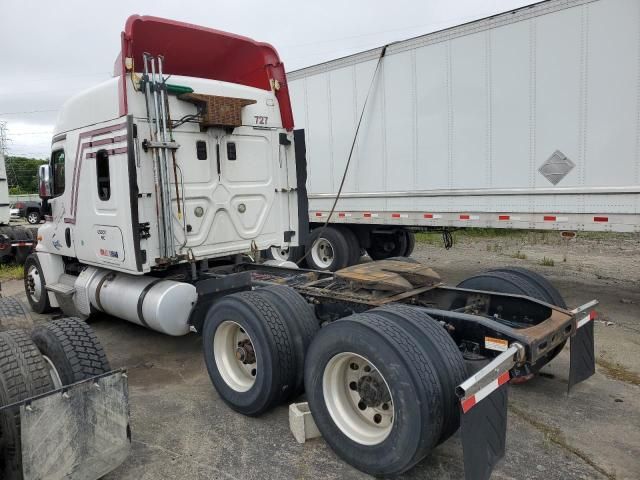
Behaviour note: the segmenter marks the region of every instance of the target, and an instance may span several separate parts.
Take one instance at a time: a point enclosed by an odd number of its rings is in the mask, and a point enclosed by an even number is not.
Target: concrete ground
[[[551,278],[571,305],[577,305],[593,298],[601,300],[600,319],[596,324],[597,373],[567,394],[568,347],[535,379],[524,385],[510,387],[507,453],[494,472],[493,479],[637,479],[640,474],[640,286],[638,269],[623,267],[637,265],[640,254],[636,244],[628,251],[617,246],[604,246],[599,253],[608,265],[620,262],[621,268],[610,268],[606,276],[600,278],[583,265],[586,257],[578,255],[552,267],[539,265],[532,254],[545,249],[540,245],[523,246],[530,249],[529,260],[513,258],[508,249],[495,252],[481,242],[473,241],[446,251],[437,245],[418,244],[413,256],[439,271],[447,282],[454,284],[477,271],[496,266],[517,264],[538,270]],[[104,478],[111,480],[236,478],[241,479],[289,478],[304,479],[363,479],[369,477],[341,461],[320,437],[299,446],[288,430],[288,408],[284,405],[259,418],[249,418],[233,412],[218,396],[210,381],[203,361],[199,336],[168,337],[117,319],[104,317],[92,322],[113,366],[129,368],[132,436],[132,453],[124,464]],[[459,436],[455,435],[401,479],[463,479],[462,454]],[[3,294],[20,293],[21,281],[3,282]],[[595,253],[596,249],[587,245],[584,251]]]

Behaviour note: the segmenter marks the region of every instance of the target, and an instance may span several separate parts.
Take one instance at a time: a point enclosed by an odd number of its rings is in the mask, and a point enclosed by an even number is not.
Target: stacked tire
[[[7,408],[4,407],[76,382],[110,371],[110,367],[101,345],[90,327],[80,319],[68,317],[52,321],[37,327],[30,332],[23,329],[13,329],[0,332],[0,479],[22,479],[22,462],[19,405]],[[7,299],[1,299],[0,304],[6,307]],[[0,321],[6,322],[7,318],[1,316]]]
[[[305,391],[316,425],[332,449],[350,464],[367,473],[383,477],[401,474],[422,460],[436,446],[451,436],[459,428],[459,409],[454,387],[466,380],[466,367],[457,345],[441,325],[419,308],[403,305],[390,305],[347,317],[325,327],[317,334],[308,351],[305,366]]]

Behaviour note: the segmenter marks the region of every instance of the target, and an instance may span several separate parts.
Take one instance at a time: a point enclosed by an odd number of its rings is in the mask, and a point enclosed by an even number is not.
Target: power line
[[[46,110],[37,110],[27,111],[7,112],[0,112],[0,115],[10,115],[29,114],[41,113],[50,112],[56,112],[59,110],[57,109],[48,109]]]

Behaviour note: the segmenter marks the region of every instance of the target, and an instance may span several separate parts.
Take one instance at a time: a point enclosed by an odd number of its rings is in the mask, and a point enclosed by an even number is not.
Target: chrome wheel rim
[[[34,213],[30,213],[27,218],[28,222],[32,224],[33,224],[37,223],[38,219],[37,214]]]
[[[213,340],[214,358],[218,370],[225,383],[232,389],[238,392],[245,392],[251,389],[255,382],[257,375],[257,359],[252,340],[241,325],[233,321],[224,321],[217,327]]]
[[[334,258],[334,250],[332,244],[325,238],[320,237],[313,242],[311,249],[311,255],[314,262],[317,265],[321,268],[329,268],[333,262]]]
[[[362,445],[377,445],[384,441],[389,435],[392,429],[395,414],[393,400],[388,384],[380,372],[371,362],[361,355],[349,352],[343,352],[332,357],[325,367],[323,375],[323,396],[328,411],[335,425],[350,439]]]
[[[40,279],[40,273],[35,265],[29,267],[27,274],[27,294],[32,298],[35,303],[39,302],[42,294],[42,283]]]
[[[58,370],[48,356],[42,355],[47,365],[49,375],[53,383],[54,389],[62,388],[63,384],[60,377]]]

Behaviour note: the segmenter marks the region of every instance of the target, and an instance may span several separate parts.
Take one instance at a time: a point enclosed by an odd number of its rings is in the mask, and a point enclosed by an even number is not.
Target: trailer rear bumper
[[[89,480],[96,480],[119,466],[129,454],[130,444],[128,385],[126,371],[120,369],[73,384],[21,402],[1,407],[0,411],[17,408],[20,413],[23,476],[24,480],[40,479],[59,480],[70,478]]]
[[[504,456],[506,440],[507,408],[508,402],[508,384],[512,376],[511,371],[527,360],[526,348],[520,342],[512,342],[506,350],[456,388],[456,393],[460,400],[461,418],[461,432],[466,480],[485,480],[489,478],[496,463]],[[570,362],[569,388],[595,374],[594,335],[593,321],[596,315],[593,309],[599,302],[594,300],[571,311]],[[566,322],[560,322],[555,332],[550,332],[551,336],[562,337],[561,333],[567,331]],[[548,330],[550,326],[549,320],[540,324]]]

